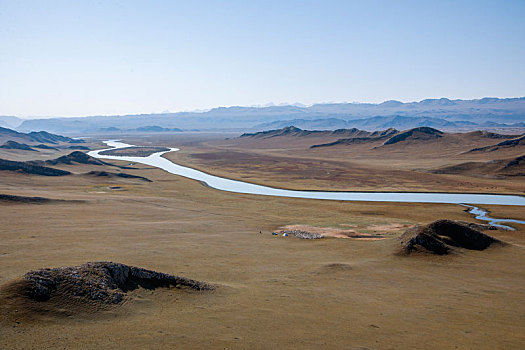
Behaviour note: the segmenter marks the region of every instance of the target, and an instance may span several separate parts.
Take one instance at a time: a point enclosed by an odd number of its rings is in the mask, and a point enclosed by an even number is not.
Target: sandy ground
[[[397,237],[407,225],[426,223],[441,218],[474,221],[459,205],[392,203],[363,203],[275,198],[227,193],[208,188],[194,181],[139,166],[125,172],[150,178],[153,183],[124,179],[100,179],[80,175],[57,178],[48,178],[17,174],[0,173],[0,193],[81,200],[75,203],[29,204],[0,203],[0,283],[5,283],[21,276],[31,269],[82,264],[87,261],[109,260],[206,281],[217,286],[217,291],[202,294],[186,293],[171,289],[137,290],[132,293],[132,301],[105,312],[60,318],[42,316],[38,321],[2,311],[0,322],[0,349],[57,348],[107,349],[116,348],[213,348],[244,349],[293,348],[404,349],[408,348],[443,349],[518,349],[524,347],[525,227],[517,225],[518,231],[488,231],[491,235],[510,243],[508,247],[466,252],[446,257],[424,256],[402,257],[394,255]],[[275,228],[296,224],[361,232],[384,232],[388,239],[368,241],[350,239],[299,240],[270,235]],[[489,206],[493,215],[524,219],[522,207]],[[90,167],[63,167],[81,173]]]

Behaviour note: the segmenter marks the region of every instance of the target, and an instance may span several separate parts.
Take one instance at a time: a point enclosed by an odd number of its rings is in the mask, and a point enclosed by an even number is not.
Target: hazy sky
[[[221,106],[295,102],[307,104],[332,101],[380,102],[391,99],[410,101],[437,97],[464,98],[525,96],[525,1],[283,1],[50,1],[0,1],[0,115],[35,116],[71,116],[192,110]]]

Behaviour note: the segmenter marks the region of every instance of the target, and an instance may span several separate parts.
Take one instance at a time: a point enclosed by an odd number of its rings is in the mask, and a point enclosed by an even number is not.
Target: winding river
[[[214,176],[201,171],[175,164],[161,155],[165,153],[180,150],[176,148],[172,148],[168,151],[154,153],[146,157],[141,157],[105,155],[99,153],[107,149],[91,151],[87,154],[96,158],[127,161],[139,163],[160,168],[170,173],[203,182],[210,187],[220,190],[237,193],[296,198],[351,201],[394,202],[429,203],[494,205],[506,205],[525,206],[525,197],[513,195],[473,194],[451,193],[421,193],[399,192],[334,192],[289,190],[275,188]],[[114,140],[104,142],[112,149],[131,147],[135,146]],[[471,206],[471,213],[479,216],[479,219],[490,221],[484,210]],[[495,220],[525,224],[525,221],[496,219]],[[474,208],[481,212],[473,212]]]

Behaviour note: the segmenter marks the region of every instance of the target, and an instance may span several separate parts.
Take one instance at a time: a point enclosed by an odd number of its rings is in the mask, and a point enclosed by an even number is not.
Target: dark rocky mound
[[[104,165],[105,163],[80,151],[74,151],[67,155],[59,157],[60,158],[45,161],[46,164],[55,165],[62,164],[66,164],[70,165],[74,163],[85,164],[100,165]]]
[[[525,146],[525,135],[520,136],[520,137],[504,141],[494,145],[482,147],[472,149],[466,153],[485,152],[491,152],[496,151],[502,149],[516,148],[520,146]]]
[[[54,199],[42,197],[31,197],[15,195],[0,194],[0,203],[4,202],[5,203],[10,203],[17,204],[15,203],[24,204],[36,204],[57,203],[81,203],[85,201],[79,200],[72,200]]]
[[[58,150],[57,148],[49,146],[42,144],[38,144],[40,145],[35,145],[31,147],[42,149],[53,150]]]
[[[152,182],[150,179],[140,176],[123,173],[114,173],[103,171],[90,171],[90,172],[86,174],[90,176],[105,177],[112,178],[116,177],[134,179],[139,179],[148,182]]]
[[[5,149],[12,149],[21,150],[32,151],[36,151],[28,145],[27,144],[19,143],[15,141],[11,141],[11,140],[0,146],[0,148]]]
[[[78,145],[74,145],[66,147],[66,149],[70,149],[83,150],[90,150],[90,148],[86,146]]]
[[[472,229],[480,231],[491,230],[501,230],[502,228],[500,227],[488,224],[485,224],[475,223],[459,220],[454,221],[456,222],[469,227]],[[465,210],[468,211],[468,210],[469,209]]]
[[[517,170],[525,174],[525,155],[522,155],[508,162],[503,168],[503,170]]]
[[[67,171],[57,169],[43,166],[35,164],[32,162],[23,162],[0,159],[0,170],[9,171],[17,171],[29,174],[49,176],[59,176],[70,175],[71,173]]]
[[[442,137],[443,133],[442,131],[433,128],[427,127],[417,127],[419,128],[414,128],[400,133],[396,135],[385,141],[384,145],[388,145],[395,144],[400,142],[409,141],[415,141],[413,140],[423,141],[437,139]]]
[[[399,133],[399,131],[394,128],[387,128],[389,129],[375,131],[370,134],[371,137],[375,137],[380,138],[392,136]]]
[[[422,252],[440,255],[448,254],[458,248],[462,248],[472,250],[484,250],[494,243],[498,243],[502,244],[502,242],[462,223],[450,220],[438,220],[424,226],[417,226],[408,230],[400,236],[401,253],[407,255],[414,252]]]
[[[34,203],[38,204],[45,203],[52,201],[51,199],[42,197],[30,197],[14,195],[0,194],[0,202],[4,202],[23,203]]]
[[[38,301],[47,301],[55,295],[109,304],[118,304],[124,300],[126,292],[141,287],[147,289],[154,289],[160,287],[167,287],[186,288],[199,291],[215,289],[210,285],[202,282],[132,266],[110,262],[90,262],[79,266],[64,267],[31,271],[25,274],[23,278],[23,287],[20,292],[31,299]]]

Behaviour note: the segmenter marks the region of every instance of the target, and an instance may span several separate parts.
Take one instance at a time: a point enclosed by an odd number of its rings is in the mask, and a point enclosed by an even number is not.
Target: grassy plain
[[[32,269],[83,264],[87,261],[109,260],[189,277],[217,285],[217,290],[210,293],[187,293],[172,289],[135,290],[129,302],[101,313],[85,314],[71,313],[70,317],[58,318],[47,315],[21,316],[14,310],[0,304],[0,348],[195,348],[264,349],[269,348],[468,349],[522,348],[525,343],[523,291],[525,286],[525,227],[516,224],[517,231],[489,231],[491,235],[512,244],[507,246],[443,257],[429,256],[400,257],[394,254],[400,230],[384,232],[388,239],[370,241],[347,239],[304,240],[272,236],[269,232],[286,225],[305,225],[346,228],[367,233],[376,225],[396,225],[425,223],[442,218],[476,221],[458,205],[429,204],[345,202],[278,198],[228,193],[208,188],[197,182],[143,166],[124,172],[149,178],[153,183],[132,179],[105,179],[80,175],[91,170],[116,171],[113,167],[85,165],[64,165],[59,167],[79,174],[65,177],[43,177],[5,172],[0,174],[0,193],[78,201],[41,204],[0,203],[0,284],[9,282]],[[130,143],[183,148],[169,157],[196,167],[209,167],[209,172],[243,178],[236,170],[251,172],[231,160],[227,165],[208,163],[193,155],[240,150],[224,145],[223,135],[193,135],[182,138],[123,138]],[[259,156],[290,158],[296,152],[298,159],[313,162],[307,169],[316,168],[316,162],[328,162],[326,154],[309,158],[299,151],[267,150],[264,154],[244,148],[251,156],[249,164],[257,169],[248,180],[294,188],[306,184],[312,188],[320,188],[331,181],[314,177],[305,179],[281,178],[258,163]],[[495,186],[494,192],[520,193],[520,183],[481,179],[479,187],[460,189],[487,192],[484,186]],[[521,207],[489,206],[495,216],[525,219]],[[372,188],[345,179],[334,188],[357,189]],[[408,175],[395,185],[387,182],[380,189],[394,189],[410,184]],[[418,177],[405,190],[430,188],[431,181],[420,184]],[[397,181],[396,170],[386,169],[381,178]],[[446,182],[443,188],[454,188],[452,182]],[[342,166],[342,178],[349,167]]]
[[[465,153],[470,149],[502,141],[487,139],[452,135],[444,142],[440,140],[383,146],[384,139],[369,143],[310,149],[312,145],[334,141],[338,137],[301,137],[287,136],[264,139],[238,138],[220,139],[217,135],[215,139],[199,143],[181,140],[182,146],[180,151],[167,154],[166,157],[178,163],[221,176],[275,187],[293,189],[349,191],[400,191],[429,192],[457,192],[525,194],[525,176],[504,176],[489,173],[457,174],[434,174],[432,170],[468,162],[486,162],[499,159],[510,159],[523,155],[525,151],[524,147],[496,152],[476,153]],[[164,142],[177,144],[177,140],[167,138]]]

